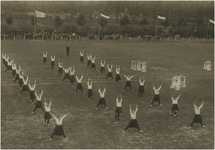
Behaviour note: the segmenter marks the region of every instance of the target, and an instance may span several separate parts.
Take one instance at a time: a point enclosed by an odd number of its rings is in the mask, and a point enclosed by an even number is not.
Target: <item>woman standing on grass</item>
[[[129,123],[123,132],[124,134],[125,132],[128,128],[134,128],[132,127],[139,129],[140,132],[144,132],[139,128],[138,121],[136,119],[136,114],[138,110],[138,105],[136,105],[136,110],[134,111],[135,110],[131,110],[131,104],[130,106],[130,110],[129,110],[131,118],[131,119]]]
[[[105,79],[106,81],[108,77],[112,78],[113,81],[112,70],[113,65],[111,64],[112,65],[107,64],[108,72],[108,73]]]
[[[90,71],[93,67],[96,71],[95,59],[96,57],[95,56],[93,57],[92,55],[91,59],[91,63],[92,61]]]
[[[117,67],[116,65],[116,72],[115,83],[117,83],[118,85],[118,81],[121,80],[120,73],[120,65]]]
[[[88,61],[87,64],[87,68],[90,68],[91,62],[91,52],[90,54],[88,53],[87,52],[87,57]]]
[[[47,60],[47,51],[45,52],[43,52],[43,64],[46,64]]]
[[[62,117],[60,118],[58,114],[58,117],[55,117],[51,112],[50,114],[52,115],[56,122],[56,125],[53,133],[49,140],[50,141],[51,141],[54,135],[62,135],[66,138],[67,138],[64,133],[63,127],[62,124],[63,119],[69,114],[70,113],[68,113]]]
[[[22,88],[23,84],[24,76],[24,72],[20,72],[19,77],[19,87]]]
[[[62,62],[58,62],[59,69],[58,70],[58,76],[62,76],[61,75],[63,71],[63,60]]]
[[[65,72],[64,77],[62,81],[62,83],[65,79],[69,79],[70,81],[70,77],[69,72],[72,67],[71,67],[67,69],[63,68],[64,72]]]
[[[122,108],[121,110],[122,102],[122,95],[119,95],[119,93],[116,99],[116,103],[115,116],[115,120],[117,118],[118,121],[119,119],[120,113],[122,113]]]
[[[88,85],[88,97],[90,101],[91,99],[92,94],[93,96],[92,85],[92,79],[88,78],[87,87]]]
[[[30,91],[29,89],[30,96],[30,100],[32,103],[32,105],[35,98],[36,98],[35,95],[36,81],[36,79],[34,85],[31,86],[30,81],[29,79],[29,87]]]
[[[152,107],[153,103],[157,101],[161,107],[162,105],[160,102],[160,95],[159,97],[160,90],[162,86],[162,83],[161,85],[157,90],[154,86],[153,84],[153,88],[154,90],[155,96],[154,94],[153,100],[151,104]]]
[[[50,103],[47,103],[46,100],[46,98],[44,104],[45,108],[44,119],[44,124],[46,124],[46,119],[47,121],[48,127],[49,125],[49,119],[51,119],[51,114],[50,116],[51,107],[50,109],[52,102],[51,104],[52,101],[52,97]]]
[[[15,62],[14,64],[13,62],[11,66],[12,68],[12,77],[14,78],[16,75],[16,70],[17,70]]]
[[[55,55],[52,56],[51,54],[51,69],[53,69],[55,64]]]
[[[8,54],[2,54],[2,65],[6,66],[5,65],[5,61],[6,63],[5,59],[7,55]]]
[[[28,75],[25,81],[24,76],[23,79],[23,83],[22,88],[19,94],[17,95],[19,95],[24,91],[30,92],[29,91],[28,83],[27,83],[29,78]]]
[[[80,78],[80,80],[76,74],[76,76],[77,84],[78,82],[75,92],[76,93],[79,88],[82,92],[84,94],[82,83],[83,75],[83,73]]]
[[[129,76],[131,75],[126,76],[124,73],[124,75],[127,80],[124,90],[125,91],[127,87],[131,87],[129,88],[133,90],[131,84],[131,79],[135,76]]]
[[[175,117],[178,110],[179,112],[178,105],[178,99],[180,98],[181,94],[176,98],[174,98],[172,94],[171,96],[172,100],[172,104],[173,104],[171,109],[170,114],[174,114]]]
[[[9,59],[9,55],[6,55],[5,53],[5,70],[7,68]]]
[[[10,61],[8,59],[7,63],[7,67],[5,68],[5,72],[6,74],[7,70],[12,70],[12,66],[11,66],[14,60]]]
[[[140,84],[137,96],[139,96],[140,93],[140,97],[142,97],[142,93],[144,93],[144,85],[145,81],[144,77],[141,78],[140,76],[139,83]]]
[[[84,50],[82,51],[80,51],[80,63],[82,64],[84,60]]]
[[[103,72],[105,72],[105,59],[102,59],[101,62],[100,74],[103,76]]]
[[[40,94],[37,95],[37,91],[35,91],[35,94],[37,101],[35,105],[35,107],[32,113],[35,113],[35,111],[37,108],[41,108],[44,112],[43,106],[41,100],[42,100],[43,90],[42,90]]]
[[[15,79],[14,79],[13,83],[14,85],[16,80],[19,80],[20,77],[21,65],[19,65],[19,69],[17,68],[16,67],[16,72]]]
[[[75,67],[73,65],[70,70],[70,84],[68,84],[73,86],[73,84],[75,81],[75,76],[74,75],[75,71]],[[71,85],[71,83],[72,83],[72,84]]]
[[[106,108],[107,110],[108,108],[106,105],[106,101],[104,97],[105,97],[106,88],[102,89],[104,90],[102,92],[99,86],[98,89],[98,91],[100,95],[100,98],[96,107],[96,110],[100,104],[104,104],[104,105]]]
[[[202,118],[200,114],[200,110],[203,106],[204,102],[204,100],[201,105],[198,107],[195,103],[194,101],[194,105],[195,115],[191,124],[189,128],[192,128],[190,127],[194,124],[192,123],[200,123],[202,127],[205,127],[202,122]]]

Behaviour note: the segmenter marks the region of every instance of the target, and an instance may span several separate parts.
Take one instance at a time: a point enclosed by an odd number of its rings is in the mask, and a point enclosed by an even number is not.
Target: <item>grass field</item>
[[[29,93],[25,92],[18,96],[20,90],[16,84],[12,84],[11,70],[4,74],[4,68],[1,66],[1,148],[6,149],[98,149],[206,149],[214,149],[214,69],[210,71],[203,70],[203,65],[205,61],[210,60],[214,65],[214,43],[210,42],[202,42],[184,41],[179,43],[164,41],[89,41],[85,40],[75,41],[26,41],[19,40],[11,41],[1,41],[1,53],[7,53],[14,61],[17,65],[21,65],[26,77],[27,74],[32,82],[37,79],[37,91],[44,90],[43,99],[43,103],[45,96],[49,101],[52,96],[53,100],[51,111],[54,115],[70,113],[63,121],[63,126],[67,139],[55,135],[52,141],[47,141],[54,131],[55,123],[53,117],[50,121],[50,127],[43,124],[43,113],[41,109],[37,109],[35,114],[31,114],[35,106],[30,103]],[[76,73],[80,76],[83,72],[84,78],[83,88],[87,93],[87,87],[86,82],[88,77],[92,78],[94,95],[91,101],[88,100],[87,94],[82,95],[80,91],[75,94],[74,92],[75,88],[70,87],[67,81],[60,83],[63,77],[57,76],[58,65],[52,71],[50,63],[50,53],[55,53],[56,57],[56,61],[63,60],[65,69],[71,66],[76,66]],[[108,64],[114,64],[113,73],[115,77],[115,65],[121,65],[121,80],[118,85],[114,84],[110,78],[106,82],[104,77],[100,76],[99,71],[87,71],[87,61],[86,54],[84,64],[79,63],[79,50],[85,50],[85,54],[89,52],[96,56],[96,65],[98,70],[100,69],[100,60],[104,58]],[[138,105],[137,119],[140,127],[143,131],[143,134],[136,129],[128,129],[125,134],[122,133],[130,120],[129,109],[129,104],[131,104],[133,109]],[[191,129],[188,128],[193,118],[194,114],[193,101],[200,105],[203,99],[205,102],[201,112],[205,128],[201,128],[199,124],[194,124]],[[182,75],[186,76],[186,88],[176,91],[170,88],[172,77],[176,75]],[[119,121],[114,120],[115,100],[118,93],[123,94],[122,113]],[[107,110],[101,104],[97,110],[95,108],[99,98],[99,94],[97,90],[98,86],[106,86],[107,90],[105,96],[108,108]],[[160,95],[163,106],[161,107],[156,103],[150,108],[150,103],[154,95],[152,87],[153,84],[157,87],[163,84]],[[142,73],[131,70],[131,60],[138,60],[147,62],[147,73]],[[171,98],[171,94],[177,97],[180,92],[181,94],[179,101],[179,110],[178,115],[176,118],[168,113],[172,105]],[[125,79],[122,74],[138,75],[132,80],[133,92],[129,88],[124,93]],[[142,98],[137,96],[137,91],[139,86],[138,79],[142,74],[145,78],[145,92]],[[48,51],[48,61],[46,65],[42,65],[43,51]],[[69,43],[71,47],[70,56],[66,58],[66,45]]]

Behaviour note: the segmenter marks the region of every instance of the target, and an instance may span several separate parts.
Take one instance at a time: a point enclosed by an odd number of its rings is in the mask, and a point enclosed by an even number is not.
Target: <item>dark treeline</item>
[[[69,13],[73,15],[79,12],[81,12],[86,15],[91,15],[95,12],[103,11],[109,14],[124,12],[127,7],[127,13],[133,16],[139,16],[141,12],[144,17],[151,18],[155,19],[157,12],[162,15],[172,20],[172,19],[177,20],[181,18],[192,20],[195,18],[199,18],[208,19],[209,17],[213,19],[214,17],[214,1],[99,1],[101,2],[95,1],[43,1],[45,2],[39,1],[40,2],[34,1],[29,2],[25,1],[1,1],[1,8],[4,13],[11,12],[21,12],[25,13],[34,11],[34,9],[47,13]]]

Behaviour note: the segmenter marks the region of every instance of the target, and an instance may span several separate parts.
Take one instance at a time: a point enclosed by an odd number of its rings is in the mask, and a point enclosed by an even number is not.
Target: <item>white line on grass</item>
[[[68,80],[63,82],[64,83],[61,83],[61,80],[58,81],[60,82],[50,83],[52,82],[37,83],[37,85],[46,85],[57,84],[69,83],[69,81]],[[93,81],[93,83],[114,83],[115,80],[111,80],[113,81]],[[8,85],[16,85],[17,87],[17,84],[14,84],[10,83],[12,84],[4,83],[1,82],[1,85],[7,86]],[[170,81],[173,79],[168,79],[156,78],[156,80],[163,80]],[[192,80],[199,79],[206,79],[204,78],[188,78]],[[121,82],[125,83],[127,80],[122,80],[118,81]],[[86,84],[88,82],[81,82]],[[134,81],[140,81],[138,80],[131,80]],[[206,78],[209,79],[214,79],[212,78]]]

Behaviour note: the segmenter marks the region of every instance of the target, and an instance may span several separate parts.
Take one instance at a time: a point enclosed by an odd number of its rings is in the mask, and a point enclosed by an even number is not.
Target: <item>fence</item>
[[[79,40],[82,38],[86,38],[89,40],[98,40],[98,37],[95,35],[89,35],[85,37],[81,37],[80,35],[59,34],[35,34],[37,35],[29,34],[1,34],[1,40]],[[178,37],[140,37],[139,36],[135,37],[124,37],[120,35],[101,35],[99,39],[102,40],[122,41],[176,41],[174,42],[186,41],[205,42],[210,42],[215,40],[212,38],[204,38],[192,37],[188,38]]]

